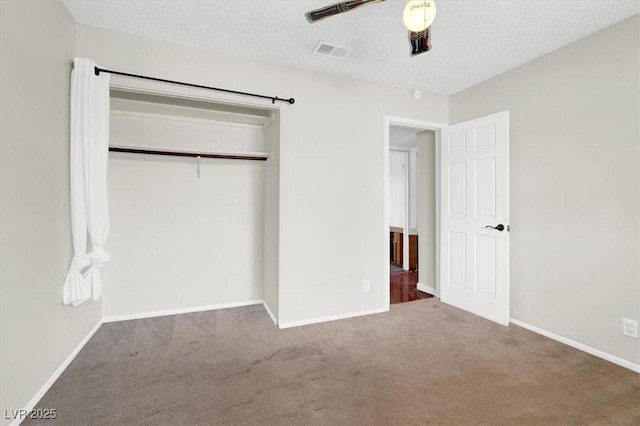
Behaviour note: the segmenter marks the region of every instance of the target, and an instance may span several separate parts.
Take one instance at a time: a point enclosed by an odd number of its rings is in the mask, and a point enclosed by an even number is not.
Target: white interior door
[[[446,127],[441,130],[441,162],[440,175],[441,193],[440,296],[442,301],[504,325],[509,324],[509,113],[506,111]]]

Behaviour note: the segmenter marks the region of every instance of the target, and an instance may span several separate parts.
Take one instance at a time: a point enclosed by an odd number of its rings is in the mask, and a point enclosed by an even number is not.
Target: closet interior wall
[[[111,226],[108,248],[113,258],[105,269],[104,312],[105,317],[137,315],[257,302],[264,298],[265,263],[277,264],[277,250],[274,259],[265,253],[265,225],[268,219],[277,225],[277,215],[271,206],[265,206],[265,194],[273,184],[266,180],[266,169],[270,180],[278,178],[277,162],[174,157],[111,152],[109,158],[108,184]],[[246,154],[265,153],[265,133],[270,131],[269,150],[277,149],[278,137],[272,128],[277,111],[149,94],[112,90],[111,101],[110,146],[161,150]],[[270,267],[271,281],[277,282],[277,271]],[[276,235],[268,237],[272,248],[277,241]]]

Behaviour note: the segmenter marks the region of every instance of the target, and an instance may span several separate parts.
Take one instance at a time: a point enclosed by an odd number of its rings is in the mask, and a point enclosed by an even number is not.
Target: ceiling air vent
[[[346,57],[351,50],[351,49],[343,47],[337,46],[321,41],[316,46],[313,51],[313,53],[319,55],[326,56],[338,59],[342,59]]]

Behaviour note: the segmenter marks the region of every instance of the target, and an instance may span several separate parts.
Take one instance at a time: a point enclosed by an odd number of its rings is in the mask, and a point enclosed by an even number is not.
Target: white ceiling
[[[334,3],[336,0],[237,0],[189,1],[181,0],[133,1],[111,0],[62,0],[74,19],[79,23],[203,48],[249,58],[447,95],[455,93],[634,15],[640,12],[640,0],[436,0],[437,16],[432,28],[432,51],[410,58],[407,32],[402,23],[403,0],[392,0],[370,5],[311,24],[306,21],[303,12]],[[353,49],[349,56],[341,60],[311,54],[319,40]]]

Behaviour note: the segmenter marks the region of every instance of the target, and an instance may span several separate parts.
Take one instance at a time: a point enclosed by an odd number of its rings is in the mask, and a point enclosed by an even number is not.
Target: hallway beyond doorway
[[[393,304],[408,302],[421,299],[425,299],[433,297],[433,296],[427,293],[417,290],[418,275],[418,271],[406,271],[396,265],[390,264],[390,303]]]

